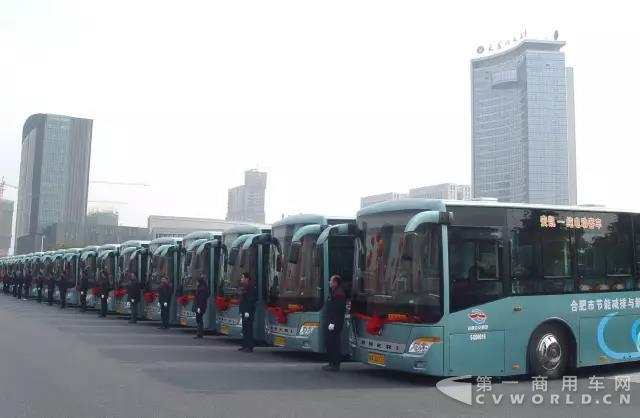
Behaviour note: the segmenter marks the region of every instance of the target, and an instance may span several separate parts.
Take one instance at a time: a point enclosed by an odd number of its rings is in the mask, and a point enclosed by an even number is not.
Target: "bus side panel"
[[[640,315],[628,315],[614,314],[600,317],[585,317],[580,319],[579,366],[590,366],[634,360],[640,360],[640,344],[638,340],[638,333],[640,329]]]
[[[504,352],[505,342],[504,331],[489,331],[491,332],[451,334],[449,337],[450,349],[450,363],[453,375],[459,375],[470,374],[475,376],[482,375],[489,375],[504,374],[504,365],[505,359]]]

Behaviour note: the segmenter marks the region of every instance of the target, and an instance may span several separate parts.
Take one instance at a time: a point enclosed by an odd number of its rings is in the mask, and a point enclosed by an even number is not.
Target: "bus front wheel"
[[[530,372],[536,376],[544,376],[550,379],[557,379],[563,376],[567,368],[569,359],[569,348],[567,336],[562,328],[554,324],[543,324],[535,330],[529,342],[528,353]]]

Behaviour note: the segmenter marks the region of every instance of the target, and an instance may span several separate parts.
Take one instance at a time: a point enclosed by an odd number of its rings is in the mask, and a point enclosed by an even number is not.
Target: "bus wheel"
[[[544,376],[550,379],[557,379],[563,376],[567,368],[570,353],[566,335],[563,329],[556,325],[552,324],[543,324],[535,330],[529,343],[528,352],[530,371],[533,375],[540,376]]]

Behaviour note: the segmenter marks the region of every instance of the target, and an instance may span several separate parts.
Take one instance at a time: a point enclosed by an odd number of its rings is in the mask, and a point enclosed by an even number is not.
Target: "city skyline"
[[[122,17],[123,1],[88,8],[65,0],[55,4],[36,1],[38,15],[19,2],[3,2],[1,36],[8,41],[8,58],[22,65],[0,69],[6,99],[0,106],[0,168],[9,183],[18,183],[20,122],[35,111],[69,114],[95,119],[91,178],[152,183],[150,190],[117,190],[99,185],[90,186],[90,200],[116,200],[130,203],[118,208],[123,225],[144,225],[149,213],[203,217],[225,217],[227,187],[241,183],[244,167],[258,165],[270,174],[265,221],[272,222],[284,214],[304,212],[355,214],[360,197],[404,185],[409,188],[446,182],[469,183],[471,178],[469,60],[478,46],[508,38],[526,27],[529,37],[552,38],[555,28],[568,43],[567,64],[576,68],[575,91],[579,203],[603,203],[612,207],[640,208],[640,199],[627,192],[633,173],[632,153],[620,153],[633,130],[632,99],[640,90],[631,80],[639,59],[630,53],[639,32],[628,14],[619,17],[615,26],[607,21],[608,12],[591,6],[549,3],[521,14],[504,1],[468,6],[468,13],[451,23],[460,11],[452,5],[427,6],[415,2],[390,10],[375,2],[349,4],[338,17],[327,8],[312,20],[288,21],[279,12],[295,3],[271,7],[255,4],[261,18],[238,19],[238,5],[214,6],[196,2],[187,16],[194,19],[188,26],[181,22],[187,13],[161,3],[154,7],[156,17],[148,28],[149,37],[141,38],[135,30],[148,5],[143,2],[129,7]],[[577,12],[602,23],[598,28],[571,19]],[[356,34],[351,23],[366,9],[370,19],[359,22]],[[616,62],[616,77],[609,77],[609,62]],[[107,22],[117,21],[120,29],[115,35]],[[42,65],[47,67],[49,83],[40,76]],[[45,32],[53,48],[39,42]],[[245,36],[248,26],[262,37]],[[10,189],[5,197],[16,201],[17,194]],[[125,67],[116,64],[124,59],[132,64]],[[212,16],[222,17],[209,26]],[[610,183],[609,175],[622,180]],[[327,35],[326,23],[334,27]]]

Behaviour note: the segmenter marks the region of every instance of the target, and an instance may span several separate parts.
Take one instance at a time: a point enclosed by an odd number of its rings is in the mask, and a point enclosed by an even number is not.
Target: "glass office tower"
[[[42,234],[46,228],[56,223],[84,224],[87,206],[92,130],[92,120],[49,114],[34,114],[27,119],[23,127],[21,159],[16,226],[16,254],[40,251],[43,242]]]
[[[573,72],[565,67],[565,56],[561,49],[566,43],[560,41],[524,40],[512,49],[471,60],[472,98],[472,148],[473,152],[472,185],[474,197],[493,197],[501,201],[549,204],[576,204],[575,180],[575,138],[571,144],[568,129],[573,127],[573,109],[568,109],[568,105],[573,106]]]

